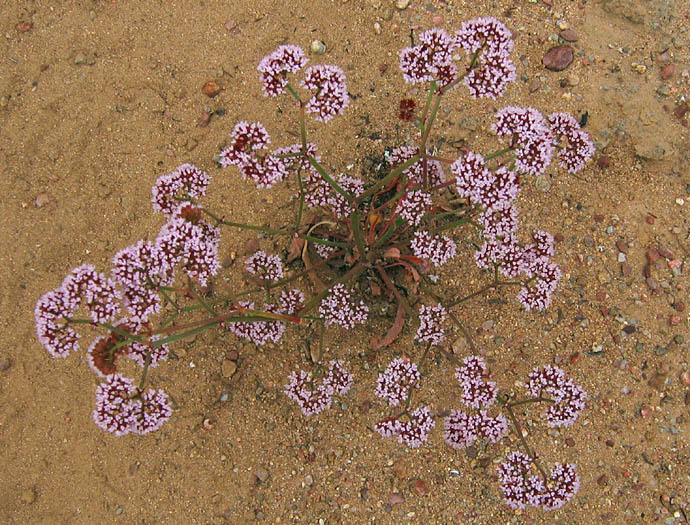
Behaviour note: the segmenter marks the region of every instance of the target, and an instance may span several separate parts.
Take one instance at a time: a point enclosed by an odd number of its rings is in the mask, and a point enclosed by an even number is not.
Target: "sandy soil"
[[[689,91],[690,7],[682,0],[493,0],[485,2],[422,0],[400,10],[389,0],[139,2],[111,1],[49,2],[8,0],[0,18],[0,94],[1,238],[0,353],[0,520],[4,523],[329,523],[684,523],[690,496],[689,385],[681,374],[688,371],[688,261],[690,215],[689,138],[682,105]],[[450,96],[435,133],[448,142],[489,143],[491,109],[512,103],[590,115],[587,127],[599,147],[594,162],[576,178],[554,168],[539,186],[528,178],[519,201],[525,228],[539,226],[559,236],[556,259],[566,274],[550,309],[542,314],[524,314],[510,293],[489,295],[457,309],[490,360],[497,382],[510,387],[536,365],[558,363],[591,394],[589,406],[578,424],[559,433],[531,424],[527,431],[546,462],[577,462],[583,489],[569,505],[559,512],[513,511],[502,502],[492,462],[515,445],[508,442],[462,454],[444,445],[438,424],[426,446],[410,451],[368,429],[385,410],[373,393],[376,377],[394,355],[415,351],[409,326],[394,347],[372,354],[369,341],[390,322],[381,314],[366,328],[345,335],[334,330],[327,342],[331,355],[345,359],[356,376],[356,387],[331,410],[307,420],[281,392],[288,374],[304,361],[304,344],[295,330],[275,349],[258,350],[226,333],[208,332],[174,347],[177,358],[154,371],[152,384],[171,393],[178,405],[170,422],[153,435],[118,438],[99,430],[90,420],[96,379],[80,353],[63,360],[52,360],[36,341],[32,309],[41,294],[56,287],[71,268],[87,262],[106,272],[114,252],[159,230],[163,219],[150,208],[150,189],[157,176],[190,161],[213,175],[207,205],[232,220],[278,225],[292,217],[291,189],[259,192],[231,170],[220,170],[213,160],[237,120],[262,120],[278,145],[292,144],[296,113],[288,100],[262,97],[255,68],[260,59],[282,42],[308,47],[315,38],[325,42],[326,52],[312,61],[343,66],[353,100],[345,115],[308,130],[330,168],[362,174],[385,149],[410,141],[412,129],[396,118],[399,98],[421,96],[401,81],[396,53],[410,42],[410,29],[442,24],[450,29],[479,14],[502,18],[515,33],[518,80],[498,102],[474,102],[463,89]],[[457,385],[447,364],[441,361],[425,379],[419,398],[440,410],[457,405]],[[540,60],[566,26],[576,31],[575,61],[561,74],[546,70]],[[467,241],[459,238],[463,259],[441,277],[464,294],[481,283]],[[240,253],[252,234],[227,230],[222,237],[223,258]],[[237,267],[228,268],[216,286],[237,289],[244,286]],[[222,373],[226,352],[237,352],[238,371],[230,378]],[[211,99],[201,89],[211,79],[223,88]],[[261,239],[261,247],[284,249],[281,239]],[[206,125],[199,126],[204,114],[217,111]]]

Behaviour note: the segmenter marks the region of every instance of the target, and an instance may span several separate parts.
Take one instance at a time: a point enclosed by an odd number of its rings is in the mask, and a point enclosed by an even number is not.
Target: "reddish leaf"
[[[404,307],[399,301],[395,319],[388,331],[381,341],[377,342],[372,339],[372,348],[376,350],[389,345],[397,339],[402,330],[406,316]]]
[[[399,249],[395,247],[390,247],[392,248],[388,248],[384,253],[384,256],[387,257],[396,259],[400,258],[401,254]]]
[[[303,248],[305,243],[305,240],[295,235],[292,239],[289,247],[287,261],[289,263],[301,257]]]

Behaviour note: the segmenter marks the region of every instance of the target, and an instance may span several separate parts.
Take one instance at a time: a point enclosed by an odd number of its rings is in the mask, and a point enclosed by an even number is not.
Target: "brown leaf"
[[[252,254],[259,250],[259,243],[258,239],[254,238],[250,239],[245,243],[244,248],[245,254]]]
[[[301,257],[303,248],[306,240],[295,235],[292,239],[289,247],[288,252],[287,263],[290,263],[297,259]]]
[[[372,280],[370,283],[371,292],[373,296],[380,296],[381,294],[381,289],[379,285],[375,282]]]
[[[402,330],[405,320],[405,310],[401,302],[398,302],[398,306],[395,319],[388,331],[381,341],[377,342],[372,339],[372,348],[376,350],[389,345],[397,339]]]

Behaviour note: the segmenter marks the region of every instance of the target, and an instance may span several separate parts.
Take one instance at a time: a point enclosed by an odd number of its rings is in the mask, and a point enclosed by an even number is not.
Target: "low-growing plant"
[[[531,504],[554,510],[568,501],[580,486],[574,465],[556,463],[549,474],[524,438],[516,409],[536,402],[547,406],[543,416],[550,427],[572,425],[585,405],[586,394],[556,366],[537,367],[528,378],[526,399],[498,389],[483,359],[476,355],[460,360],[445,345],[445,322],[452,321],[476,349],[468,331],[452,310],[472,298],[503,288],[517,288],[517,299],[525,311],[547,309],[562,273],[553,261],[554,239],[548,232],[534,231],[527,240],[518,232],[519,216],[515,203],[523,174],[543,174],[555,154],[570,173],[581,170],[595,149],[572,115],[557,112],[545,117],[534,108],[506,107],[496,112],[492,129],[506,144],[485,156],[465,148],[457,158],[448,158],[431,148],[431,134],[442,100],[462,83],[473,97],[497,98],[517,76],[510,55],[514,47],[510,31],[495,18],[481,18],[465,22],[455,34],[437,28],[419,34],[419,43],[400,51],[400,66],[406,83],[429,85],[426,97],[418,116],[414,99],[402,99],[399,116],[418,128],[417,142],[388,150],[386,171],[367,180],[328,171],[307,135],[306,117],[326,122],[343,112],[350,102],[343,71],[335,65],[308,65],[302,48],[284,44],[261,60],[258,67],[265,96],[291,96],[299,111],[299,142],[270,150],[271,138],[262,123],[242,121],[233,126],[230,143],[215,159],[221,167],[233,167],[258,188],[270,188],[293,176],[297,186],[294,224],[275,228],[232,222],[201,204],[211,177],[189,163],[159,177],[152,189],[152,204],[167,220],[153,241],[142,239],[114,255],[109,277],[87,264],[73,269],[58,288],[40,297],[35,309],[38,339],[53,357],[65,357],[79,348],[80,323],[105,331],[87,348],[87,364],[104,380],[97,389],[93,419],[99,427],[118,435],[156,431],[172,414],[170,398],[163,390],[146,389],[150,371],[168,358],[170,344],[216,326],[258,346],[278,342],[289,325],[317,333],[319,343],[305,370],[292,371],[284,390],[307,417],[329,408],[335,396],[346,394],[354,381],[341,355],[325,362],[323,343],[325,329],[334,324],[348,331],[368,321],[369,307],[359,296],[364,292],[395,304],[395,320],[374,346],[377,350],[395,342],[408,318],[418,326],[415,338],[421,350],[416,363],[405,355],[393,360],[378,378],[375,394],[388,402],[393,412],[373,425],[374,431],[414,448],[426,442],[437,418],[444,417],[444,440],[455,449],[471,446],[478,440],[497,444],[512,428],[523,448],[508,455],[497,469],[507,503],[517,509]],[[239,228],[285,238],[294,272],[287,276],[281,257],[258,250],[243,262],[250,288],[220,297],[210,291],[210,280],[221,271],[218,254],[221,227]],[[431,352],[438,352],[454,365],[466,409],[440,414],[425,406],[410,406]],[[486,285],[464,296],[435,292],[438,277],[430,273],[459,254],[451,233],[475,244],[474,261],[488,276]],[[118,372],[118,362],[125,357],[134,360],[142,370],[138,382]],[[313,284],[308,296],[294,285],[307,276]],[[466,65],[458,65],[457,51],[467,54]],[[301,83],[293,77],[304,70]],[[489,414],[496,403],[502,411]],[[306,220],[306,208],[316,211]]]

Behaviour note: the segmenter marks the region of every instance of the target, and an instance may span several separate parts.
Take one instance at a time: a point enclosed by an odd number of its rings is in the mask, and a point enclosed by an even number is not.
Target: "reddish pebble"
[[[595,222],[599,223],[603,222],[604,218],[604,215],[600,214],[595,214],[593,217]]]
[[[685,309],[685,303],[681,301],[677,301],[673,304],[673,308],[677,311],[682,313]]]
[[[625,277],[630,277],[632,270],[630,265],[626,263],[621,263],[620,270],[621,270],[621,274]]]
[[[389,498],[389,502],[391,506],[405,502],[404,501],[404,497],[399,493],[396,492],[391,494]]]
[[[413,488],[414,492],[420,497],[424,496],[428,491],[428,489],[425,483],[420,479],[418,479],[414,481]]]
[[[607,169],[610,165],[610,157],[607,155],[601,155],[597,160],[597,164],[600,169]]]
[[[434,25],[438,26],[442,26],[444,23],[444,21],[442,17],[440,16],[434,16],[432,19]]]
[[[581,359],[582,355],[579,351],[577,351],[572,354],[571,354],[569,358],[569,362],[572,364],[575,364]]]
[[[219,85],[214,81],[209,81],[204,85],[203,90],[204,94],[212,98],[216,96],[220,91],[221,89]]]
[[[565,441],[566,445],[570,447],[573,447],[575,444],[575,440],[572,438],[566,438]]]
[[[650,215],[647,215],[646,218],[646,222],[651,225],[652,225],[655,223],[655,219],[654,216]]]
[[[619,241],[616,241],[616,246],[620,252],[627,254],[628,252],[628,245],[625,241],[621,240],[617,240]]]
[[[671,63],[666,65],[660,70],[660,76],[662,80],[667,80],[671,78],[675,72],[675,64]]]
[[[602,487],[607,485],[608,479],[606,475],[607,474],[602,474],[602,475],[598,477],[597,482],[598,485]]]
[[[557,243],[559,243],[563,241],[564,240],[564,236],[559,232],[554,235],[554,241]]]
[[[614,445],[614,444],[613,440],[609,439],[606,442],[606,446],[611,447],[615,446]]]
[[[676,326],[680,324],[681,322],[681,317],[676,315],[671,315],[669,318],[669,325],[674,326]]]
[[[574,52],[572,47],[566,45],[554,47],[548,50],[544,56],[542,62],[547,69],[551,71],[557,72],[565,70],[572,62],[574,58]]]
[[[17,24],[16,29],[20,32],[24,33],[30,31],[34,25],[30,22],[26,22],[22,21]]]
[[[577,33],[572,29],[565,29],[560,32],[559,35],[562,39],[568,42],[576,42],[578,39]]]
[[[674,254],[668,249],[662,246],[658,246],[657,250],[659,254],[660,255],[668,260],[670,260],[674,259]]]
[[[648,263],[653,264],[658,260],[660,259],[660,255],[656,248],[649,248],[646,255]]]
[[[42,207],[46,205],[50,202],[50,200],[49,196],[45,193],[40,193],[35,197],[34,202],[34,206],[38,207],[38,208]]]
[[[690,386],[690,370],[685,370],[680,376],[681,382],[686,386]]]

